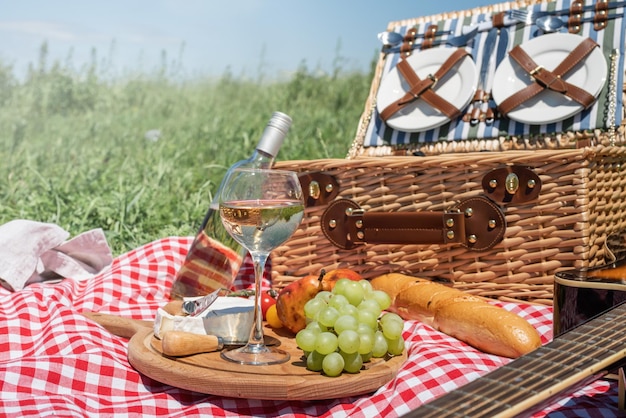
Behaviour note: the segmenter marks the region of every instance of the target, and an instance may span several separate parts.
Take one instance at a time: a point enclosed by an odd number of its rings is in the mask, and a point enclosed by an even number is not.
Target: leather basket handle
[[[339,199],[331,203],[324,212],[321,219],[321,229],[332,244],[341,249],[349,249],[361,244],[459,244],[473,251],[481,251],[490,249],[502,240],[506,229],[506,222],[504,214],[500,207],[486,197],[478,196],[461,201],[452,210],[442,211],[392,212],[367,212],[359,207],[354,201],[347,199]]]

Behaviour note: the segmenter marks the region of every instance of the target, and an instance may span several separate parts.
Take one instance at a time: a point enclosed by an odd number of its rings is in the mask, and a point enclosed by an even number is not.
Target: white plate
[[[466,56],[438,82],[433,91],[461,110],[466,107],[473,98],[478,80],[478,73],[471,56]],[[417,132],[435,128],[444,124],[450,120],[447,116],[418,98],[398,111],[387,120],[387,125],[394,129],[409,132]],[[434,74],[455,50],[454,48],[435,48],[418,52],[406,58],[408,62],[420,79],[424,79],[430,74]],[[403,96],[410,87],[397,68],[394,68],[382,78],[377,97],[377,108],[380,113],[389,105]]]
[[[559,93],[545,89],[541,93],[512,110],[507,116],[511,119],[519,122],[536,125],[558,122],[574,115],[583,110],[583,106],[569,98]],[[566,56],[585,38],[573,34],[556,33],[537,37],[522,44],[522,48],[538,64],[551,71],[566,58]],[[601,48],[594,48],[584,61],[580,63],[565,75],[563,79],[572,84],[580,87],[595,97],[599,94],[607,79],[607,64]],[[528,74],[509,56],[498,67],[495,72],[492,93],[493,98],[498,105],[507,98],[532,83]]]

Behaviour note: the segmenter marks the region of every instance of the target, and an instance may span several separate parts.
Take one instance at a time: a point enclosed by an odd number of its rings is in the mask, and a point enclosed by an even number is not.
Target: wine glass
[[[265,345],[263,336],[261,302],[261,284],[267,258],[272,250],[283,243],[296,231],[303,217],[304,204],[300,182],[295,172],[269,169],[238,168],[231,171],[226,177],[219,198],[220,215],[225,228],[233,238],[248,250],[253,260],[255,275],[254,325],[251,330],[248,343],[240,348],[221,352],[221,357],[240,364],[261,365],[282,363],[289,360],[290,355],[283,350]]]

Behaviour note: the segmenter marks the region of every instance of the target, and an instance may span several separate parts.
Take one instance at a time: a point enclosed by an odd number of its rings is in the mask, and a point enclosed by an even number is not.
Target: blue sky
[[[227,68],[236,76],[255,77],[259,74],[269,77],[291,74],[303,63],[311,70],[319,69],[329,71],[338,57],[343,70],[367,70],[380,45],[375,34],[386,29],[388,22],[412,17],[433,15],[446,11],[462,10],[495,3],[487,0],[267,0],[106,0],[96,1],[74,0],[0,0],[0,61],[13,66],[17,75],[23,74],[29,63],[37,63],[41,44],[48,42],[49,62],[57,60],[64,64],[69,63],[78,70],[90,62],[94,49],[101,68],[114,75],[135,72],[153,71],[160,66],[164,50],[168,62],[177,61],[182,65],[178,76],[221,75]]]

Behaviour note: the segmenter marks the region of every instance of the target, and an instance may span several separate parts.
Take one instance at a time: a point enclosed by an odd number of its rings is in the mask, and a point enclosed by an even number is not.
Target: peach
[[[322,278],[321,283],[322,290],[331,291],[334,287],[335,283],[340,279],[345,278],[350,279],[348,280],[358,281],[362,280],[362,276],[354,270],[346,268],[340,268],[331,270],[325,273]]]
[[[281,289],[278,295],[276,303],[277,314],[284,327],[295,333],[306,327],[306,318],[304,312],[304,306],[310,299],[314,298],[321,289],[321,280],[322,274],[318,276],[312,275],[308,275],[293,282]]]

